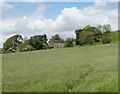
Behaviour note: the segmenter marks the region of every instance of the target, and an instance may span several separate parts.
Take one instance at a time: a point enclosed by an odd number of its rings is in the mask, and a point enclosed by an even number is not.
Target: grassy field
[[[0,93],[2,93],[2,54],[0,54]]]
[[[120,32],[112,32],[110,33],[111,37],[110,35],[112,42],[120,41],[120,37],[117,36],[120,36]]]
[[[55,92],[114,92],[118,90],[118,47],[117,43],[114,43],[110,44],[100,45],[86,46],[69,48],[55,49],[39,51],[31,52],[15,53],[7,54],[3,54],[3,92]]]

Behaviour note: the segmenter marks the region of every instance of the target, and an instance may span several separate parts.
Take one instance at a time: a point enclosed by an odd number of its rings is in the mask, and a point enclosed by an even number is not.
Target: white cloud
[[[27,0],[27,2],[36,2],[38,0]]]
[[[0,4],[0,10],[7,10],[15,8],[14,7],[14,5],[7,3],[3,1],[1,1]]]
[[[45,0],[23,0],[23,2],[35,3],[36,2],[45,2]]]
[[[20,18],[16,18],[7,20],[7,19],[2,22],[2,28],[3,40],[4,40],[9,36],[12,34],[22,34],[26,36],[28,36],[38,34],[42,34],[46,33],[49,38],[53,35],[57,33],[61,35],[63,38],[70,37],[75,37],[74,31],[79,28],[82,28],[88,25],[96,26],[100,24],[104,24],[108,23],[111,24],[113,30],[117,30],[118,28],[118,14],[117,9],[108,9],[108,6],[106,2],[102,3],[100,2],[96,2],[94,6],[90,6],[86,7],[83,9],[78,9],[77,7],[65,8],[61,11],[61,13],[57,16],[55,20],[49,19],[44,18],[42,14],[43,14],[45,10],[45,7],[42,3],[35,12],[35,14],[30,16],[25,16]]]
[[[36,12],[36,14],[42,15],[45,11],[45,5],[43,3],[39,3],[39,6],[35,12]]]

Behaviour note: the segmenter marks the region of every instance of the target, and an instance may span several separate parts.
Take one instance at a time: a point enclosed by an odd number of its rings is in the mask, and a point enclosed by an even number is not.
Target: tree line
[[[54,43],[58,47],[63,44],[64,44],[64,47],[72,47],[76,45],[81,45],[79,46],[86,45],[93,45],[99,43],[104,43],[102,44],[110,43],[112,41],[110,37],[111,28],[110,24],[106,24],[104,25],[100,25],[96,27],[93,27],[89,25],[85,26],[83,29],[79,29],[75,30],[76,37],[75,39],[73,38],[68,38],[65,40],[64,40],[57,34],[51,37],[49,41],[48,42],[47,36],[46,34],[42,35],[38,35],[32,36],[28,39],[24,39],[21,35],[18,35],[18,34],[11,37],[6,40],[3,44],[3,53],[15,52],[20,51],[18,52],[31,51],[47,49],[50,49],[56,47],[52,45],[54,45]]]

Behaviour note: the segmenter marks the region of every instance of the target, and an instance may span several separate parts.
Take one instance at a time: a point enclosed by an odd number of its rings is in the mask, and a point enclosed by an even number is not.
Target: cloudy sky
[[[0,21],[0,28],[2,36],[1,38],[0,36],[0,47],[2,47],[3,42],[9,37],[12,35],[16,34],[20,34],[24,36],[24,37],[28,37],[32,35],[43,34],[45,33],[48,37],[49,39],[52,35],[56,34],[58,34],[64,39],[68,37],[75,37],[74,31],[77,29],[82,28],[83,28],[87,25],[96,26],[102,24],[100,25],[107,24],[111,24],[112,31],[113,30],[117,30],[118,28],[118,7],[117,2],[103,2],[99,0],[95,0],[92,2],[35,2],[35,0],[27,0],[30,2],[4,2],[0,3],[0,10],[2,10],[0,17],[2,17],[2,19]]]

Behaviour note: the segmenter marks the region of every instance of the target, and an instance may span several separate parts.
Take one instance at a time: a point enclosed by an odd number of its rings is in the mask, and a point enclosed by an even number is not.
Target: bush
[[[36,50],[32,47],[28,45],[27,47],[22,50],[23,52],[28,51],[32,51]]]
[[[21,44],[18,46],[18,50],[21,52],[27,51],[31,51],[35,49],[27,43],[29,42],[27,40],[26,42]]]
[[[15,35],[7,39],[3,45],[3,49],[6,51],[12,48],[12,49],[16,50],[16,48],[20,43],[21,45],[21,41],[19,40],[18,39],[18,38],[22,40],[22,36],[20,35]]]
[[[3,54],[3,50],[4,49],[0,48],[0,54]]]
[[[49,44],[47,47],[47,49],[53,49],[54,47]]]
[[[47,41],[47,37],[44,33],[44,35],[38,35],[30,37],[31,38],[27,41],[30,41],[27,43],[35,49],[35,50],[39,50],[46,49],[46,47],[44,46],[48,45]]]
[[[73,47],[74,46],[73,41],[74,43],[74,39],[72,38],[67,38],[65,41],[65,47]]]
[[[2,52],[2,54],[7,53],[15,53],[17,51],[15,49],[10,47],[8,50],[3,49]]]
[[[110,36],[106,35],[107,36],[103,36],[103,40],[102,38],[103,44],[110,43],[111,43],[112,40],[111,40]]]
[[[87,44],[93,44],[94,42],[94,33],[92,32],[82,32],[80,36],[80,45]]]

